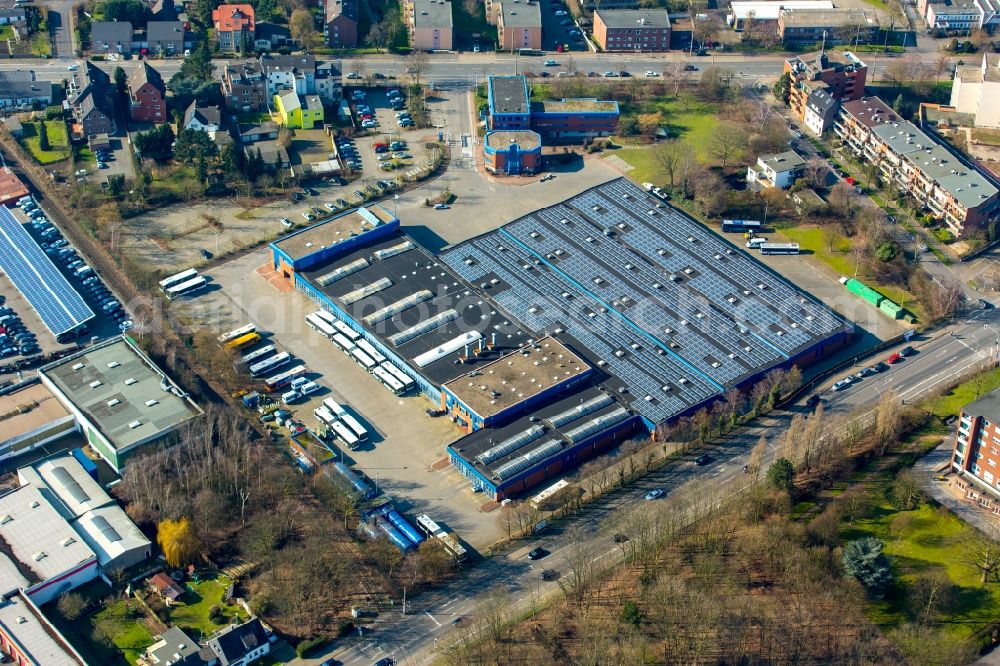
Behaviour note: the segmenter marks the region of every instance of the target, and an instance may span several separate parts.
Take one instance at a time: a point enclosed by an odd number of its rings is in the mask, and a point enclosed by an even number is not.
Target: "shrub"
[[[328,639],[324,636],[318,636],[313,638],[305,639],[295,646],[296,652],[299,657],[304,657],[326,643]]]
[[[778,489],[785,490],[790,492],[793,487],[794,473],[795,475],[793,464],[787,459],[783,457],[775,461],[768,470],[767,475],[767,479],[772,486]]]

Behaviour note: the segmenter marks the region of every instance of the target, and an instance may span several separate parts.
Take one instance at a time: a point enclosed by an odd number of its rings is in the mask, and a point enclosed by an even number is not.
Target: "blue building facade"
[[[520,76],[490,76],[487,80],[487,92],[489,116],[488,121],[490,130],[529,130],[531,124],[530,101],[530,92],[526,77]]]

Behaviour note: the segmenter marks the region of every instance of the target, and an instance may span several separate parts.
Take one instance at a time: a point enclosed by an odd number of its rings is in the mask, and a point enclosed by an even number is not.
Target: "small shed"
[[[184,590],[176,582],[163,572],[159,572],[150,578],[150,583],[154,590],[164,598],[168,604],[175,602],[184,594]]]

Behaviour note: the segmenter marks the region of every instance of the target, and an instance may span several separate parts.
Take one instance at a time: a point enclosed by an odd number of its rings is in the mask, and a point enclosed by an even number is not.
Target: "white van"
[[[321,387],[316,382],[308,381],[296,388],[301,394],[302,396],[306,396],[313,393],[319,391]]]
[[[298,389],[305,384],[310,381],[304,377],[297,377],[291,381],[290,386],[293,389]]]
[[[293,390],[285,393],[281,397],[282,403],[286,405],[291,404],[298,401],[301,396],[298,391]]]
[[[751,249],[758,248],[763,244],[767,242],[767,240],[765,237],[755,236],[747,241],[746,247]]]

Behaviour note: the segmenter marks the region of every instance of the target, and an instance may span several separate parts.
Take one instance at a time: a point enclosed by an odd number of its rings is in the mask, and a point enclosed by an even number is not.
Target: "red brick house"
[[[130,111],[132,120],[140,122],[162,123],[168,119],[165,98],[165,86],[160,74],[144,60],[142,66],[134,70],[127,81],[128,92],[130,100]]]

